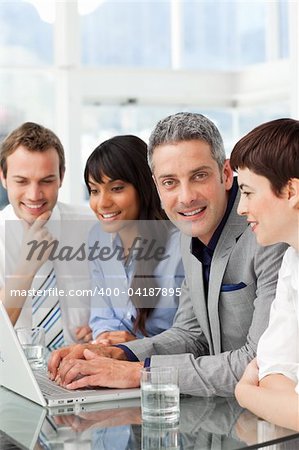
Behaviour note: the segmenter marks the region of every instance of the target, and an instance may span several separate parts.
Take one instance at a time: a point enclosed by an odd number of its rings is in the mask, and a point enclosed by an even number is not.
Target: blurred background
[[[100,142],[117,134],[133,133],[147,141],[151,131],[159,119],[181,110],[204,113],[217,124],[223,136],[228,157],[235,141],[259,123],[279,117],[299,117],[299,94],[298,90],[299,64],[299,2],[280,0],[231,1],[217,0],[71,0],[65,1],[43,0],[0,0],[0,140],[24,121],[35,121],[48,127],[57,133],[65,147],[67,162],[67,170],[60,200],[78,204],[87,200],[83,180],[83,169],[87,157]],[[3,191],[0,195],[0,209],[6,202]]]

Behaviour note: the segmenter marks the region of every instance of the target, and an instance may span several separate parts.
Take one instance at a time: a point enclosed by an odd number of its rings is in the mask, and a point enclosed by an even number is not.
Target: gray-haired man
[[[245,219],[237,215],[237,207],[239,198],[237,184],[225,154],[221,136],[216,126],[208,119],[200,114],[178,113],[159,122],[150,137],[148,159],[167,216],[182,229],[182,252],[186,276],[174,325],[162,334],[116,347],[91,347],[94,352],[82,347],[58,350],[52,357],[49,367],[53,377],[62,358],[59,371],[62,384],[72,389],[88,385],[95,385],[115,387],[139,387],[139,372],[144,360],[152,366],[179,366],[180,390],[184,393],[203,396],[228,396],[233,395],[235,384],[241,376],[247,364],[255,355],[258,340],[268,323],[269,310],[274,297],[279,267],[286,247],[282,245],[260,248]],[[74,381],[79,374],[84,375],[80,380]]]

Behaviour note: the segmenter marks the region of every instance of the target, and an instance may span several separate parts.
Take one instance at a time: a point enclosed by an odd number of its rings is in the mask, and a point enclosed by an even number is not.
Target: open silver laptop
[[[0,385],[5,387],[43,406],[54,407],[65,405],[72,405],[88,403],[103,402],[140,397],[140,389],[117,389],[101,388],[94,390],[87,389],[72,391],[65,389],[48,379],[46,371],[32,371],[16,335],[13,327],[2,302],[0,300]]]

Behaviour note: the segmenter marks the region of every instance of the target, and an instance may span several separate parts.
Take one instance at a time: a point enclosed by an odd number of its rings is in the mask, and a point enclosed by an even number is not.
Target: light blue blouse
[[[140,250],[132,253],[132,257],[126,265],[122,259],[121,244],[119,236],[103,232],[100,224],[96,224],[90,232],[89,247],[98,249],[92,252],[93,260],[89,262],[93,293],[91,301],[91,311],[89,324],[92,330],[94,340],[101,332],[110,331],[128,331],[133,334],[133,327],[137,312],[131,298],[132,290],[131,283],[135,273],[138,274],[138,265],[141,258]],[[163,246],[164,252],[155,258],[155,268],[149,270],[154,277],[153,288],[145,287],[139,289],[134,288],[142,307],[148,307],[155,306],[154,310],[146,321],[146,330],[149,337],[160,333],[171,327],[178,305],[181,284],[184,278],[184,273],[180,249],[180,232],[169,224],[169,230]],[[135,337],[140,338],[145,337],[139,330]],[[144,258],[154,256],[149,253],[143,253]]]

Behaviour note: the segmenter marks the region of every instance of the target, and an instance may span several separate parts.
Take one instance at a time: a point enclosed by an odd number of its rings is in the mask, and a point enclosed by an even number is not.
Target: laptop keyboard
[[[58,385],[53,381],[49,379],[46,372],[35,372],[35,376],[42,392],[42,393],[47,395],[50,396],[59,394],[61,395],[70,394],[70,391]]]

